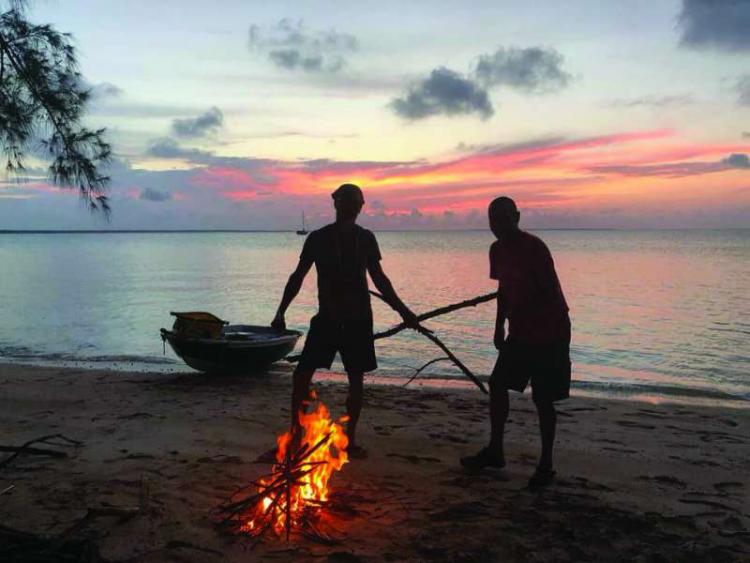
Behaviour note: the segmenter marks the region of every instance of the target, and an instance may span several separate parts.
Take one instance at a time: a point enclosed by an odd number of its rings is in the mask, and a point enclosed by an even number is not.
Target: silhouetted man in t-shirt
[[[529,482],[529,488],[542,487],[552,482],[554,475],[552,457],[556,423],[555,401],[567,398],[569,394],[571,366],[569,355],[571,328],[567,304],[558,279],[551,254],[544,241],[518,228],[520,214],[513,199],[500,196],[489,205],[490,228],[498,240],[490,247],[490,277],[499,282],[494,343],[500,354],[490,380],[490,402],[491,436],[489,445],[473,456],[462,458],[461,463],[468,469],[476,470],[486,467],[504,467],[503,432],[509,409],[508,389],[523,392],[530,381],[532,386],[532,397],[538,412],[542,446],[538,467]],[[505,322],[507,318],[509,327],[507,340],[505,336]]]
[[[350,457],[364,457],[367,453],[356,444],[356,427],[361,410],[363,394],[363,374],[377,368],[373,336],[373,320],[366,273],[389,304],[398,311],[409,326],[417,326],[416,316],[400,300],[380,264],[381,257],[374,233],[354,224],[364,204],[364,198],[359,186],[345,183],[332,193],[336,215],[336,222],[310,233],[305,242],[297,268],[290,276],[272,326],[276,328],[285,328],[284,313],[298,293],[306,275],[314,263],[317,269],[319,312],[312,318],[303,350],[293,377],[292,412],[292,426],[298,429],[300,422],[299,416],[303,401],[308,397],[310,382],[317,368],[330,368],[336,352],[340,353],[349,382],[349,393],[347,399],[349,452]]]

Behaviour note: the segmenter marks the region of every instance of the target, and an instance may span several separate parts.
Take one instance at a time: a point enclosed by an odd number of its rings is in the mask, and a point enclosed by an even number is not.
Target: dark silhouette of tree
[[[51,161],[49,168],[51,179],[57,185],[78,189],[82,198],[92,211],[102,211],[107,217],[110,212],[106,191],[110,178],[99,171],[110,161],[111,147],[104,139],[104,129],[91,130],[82,125],[81,119],[90,94],[78,70],[76,51],[70,34],[59,32],[49,25],[34,25],[27,20],[25,12],[26,0],[10,1],[8,10],[0,14],[0,147],[6,160],[6,170],[10,175],[24,170],[24,160],[30,152]]]

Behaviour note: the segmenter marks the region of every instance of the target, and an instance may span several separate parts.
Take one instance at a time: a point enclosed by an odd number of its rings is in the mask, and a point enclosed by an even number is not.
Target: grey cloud
[[[738,95],[737,104],[744,106],[750,106],[750,74],[745,74],[747,75],[740,76],[736,81],[734,85],[734,89]],[[750,27],[747,32],[750,33]]]
[[[160,138],[151,142],[146,151],[146,155],[158,158],[171,159],[186,159],[192,161],[213,156],[210,152],[197,149],[191,149],[182,147],[174,139],[168,138]]]
[[[163,202],[168,201],[172,199],[172,195],[170,192],[158,190],[153,188],[149,188],[142,189],[139,195],[139,199],[154,202]]]
[[[678,28],[681,32],[680,43],[684,46],[700,49],[716,49],[726,51],[750,51],[750,0],[683,0],[682,9],[678,17]]]
[[[721,161],[725,164],[731,168],[750,169],[750,157],[746,154],[739,153],[735,153],[726,158]]]
[[[92,98],[96,99],[115,98],[121,96],[124,92],[124,90],[114,84],[107,82],[104,82],[89,86],[89,91]]]
[[[572,79],[572,75],[562,69],[564,58],[557,50],[538,47],[521,48],[515,47],[500,48],[493,54],[480,56],[474,72],[476,79],[487,87],[499,85],[503,85],[529,93],[547,93],[557,91],[567,87]]]
[[[744,131],[742,134],[742,138],[746,139],[750,139],[750,131]]]
[[[323,62],[323,57],[319,55],[304,57],[298,50],[292,49],[282,49],[269,52],[269,57],[277,66],[289,69],[301,68],[307,71],[318,71],[322,70]]]
[[[175,119],[172,123],[172,130],[174,134],[180,137],[202,137],[219,129],[223,124],[224,118],[223,114],[219,108],[214,106],[202,114],[194,118]]]
[[[277,67],[289,70],[299,70],[312,73],[334,73],[342,69],[347,63],[347,57],[358,49],[357,39],[353,35],[332,30],[324,31],[307,29],[301,20],[294,21],[285,17],[275,25],[268,27],[252,25],[249,31],[249,45],[252,50],[265,54]]]
[[[487,119],[493,115],[494,111],[486,90],[476,82],[444,67],[440,67],[432,71],[429,77],[416,84],[412,85],[404,97],[393,99],[390,105],[397,115],[410,120],[417,120],[440,114],[446,115],[477,114],[483,119]]]
[[[694,102],[693,96],[686,94],[680,95],[671,95],[657,96],[649,95],[636,98],[614,100],[608,104],[612,107],[623,108],[650,107],[659,109],[672,106],[681,106],[688,105]]]
[[[678,162],[647,165],[605,165],[589,167],[590,172],[605,174],[613,174],[632,177],[656,176],[671,177],[685,177],[725,171],[731,169],[750,169],[750,158],[747,154],[735,153],[717,162]]]

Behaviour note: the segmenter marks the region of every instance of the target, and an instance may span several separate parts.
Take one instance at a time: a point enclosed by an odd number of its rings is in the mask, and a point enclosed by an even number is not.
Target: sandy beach
[[[269,469],[255,459],[274,445],[275,437],[286,429],[291,378],[278,374],[257,378],[209,378],[199,375],[138,374],[2,365],[0,369],[0,445],[19,445],[35,437],[59,433],[83,443],[78,447],[58,448],[66,457],[23,455],[0,469],[0,524],[18,530],[70,538],[90,538],[105,562],[203,561],[553,561],[608,560],[657,561],[738,561],[750,558],[750,410],[655,404],[574,397],[560,405],[557,457],[558,482],[543,493],[523,490],[534,467],[538,446],[535,414],[529,396],[513,397],[507,439],[507,468],[469,476],[459,467],[458,457],[472,452],[487,439],[486,398],[477,391],[408,389],[368,385],[359,435],[370,457],[350,462],[331,480],[335,494],[345,495],[348,510],[335,514],[335,523],[346,538],[337,545],[321,545],[297,538],[288,543],[274,537],[253,547],[215,530],[210,513],[225,497]],[[336,383],[317,384],[318,395],[336,415],[342,414],[346,387]],[[129,516],[122,519],[114,509],[128,509]]]

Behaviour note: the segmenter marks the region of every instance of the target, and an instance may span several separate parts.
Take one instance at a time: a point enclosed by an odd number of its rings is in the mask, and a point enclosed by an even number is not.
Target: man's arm
[[[496,321],[495,325],[494,340],[494,345],[497,350],[501,349],[505,341],[505,322],[507,318],[507,312],[505,308],[505,304],[500,286],[498,287],[497,308]]]
[[[302,256],[299,262],[296,269],[290,276],[285,287],[282,298],[274,318],[271,324],[272,327],[278,330],[283,330],[286,328],[285,319],[285,313],[287,309],[299,292],[306,276],[314,262]]]
[[[379,261],[372,261],[368,266],[368,271],[375,286],[389,305],[395,309],[402,317],[405,324],[412,328],[416,327],[418,323],[416,316],[401,300],[396,293],[391,282],[383,270]]]

